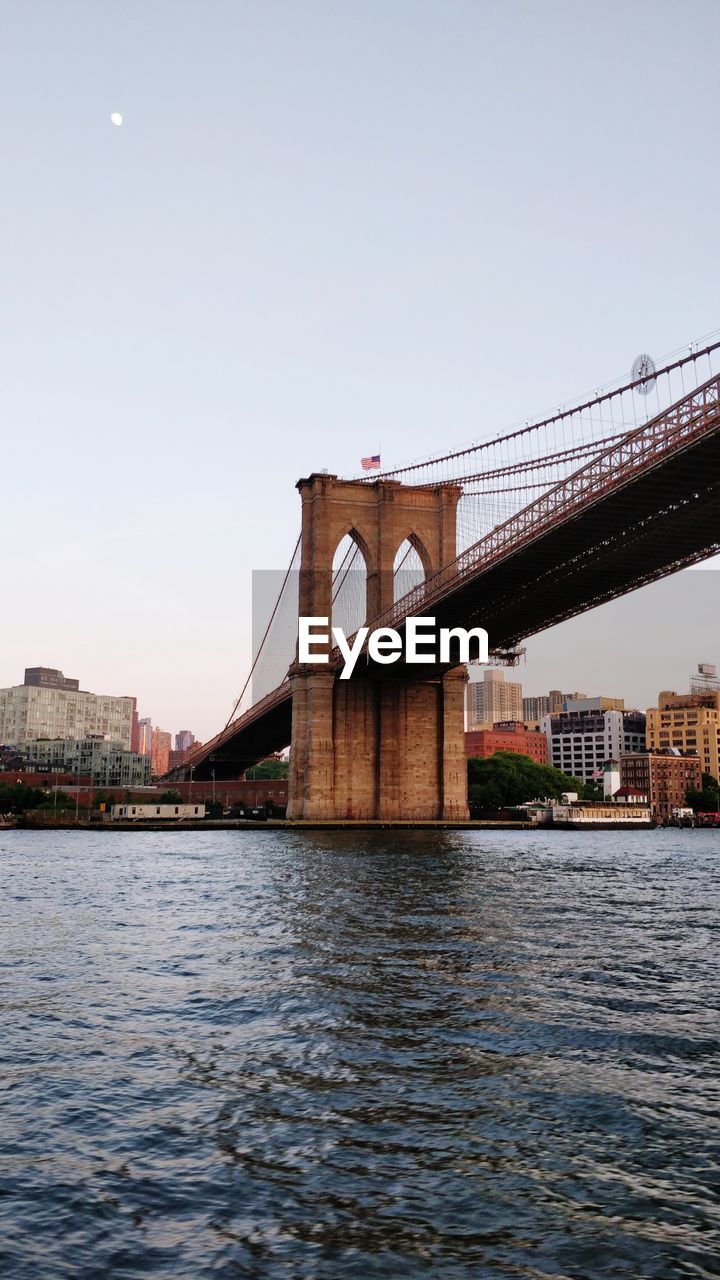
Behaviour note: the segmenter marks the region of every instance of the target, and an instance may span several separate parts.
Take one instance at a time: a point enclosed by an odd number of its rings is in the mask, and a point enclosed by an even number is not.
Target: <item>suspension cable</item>
[[[295,559],[301,540],[302,533],[298,538],[268,623],[247,677],[240,694],[235,703],[232,711],[225,725],[225,730],[233,720],[250,682],[277,611]]]
[[[647,382],[647,374],[607,392],[597,394],[592,398],[569,409],[560,411],[541,420],[487,440],[475,443],[443,455],[408,464],[386,471],[373,478],[359,477],[370,483],[378,479],[390,478],[449,462],[476,452],[484,451],[560,422],[566,418],[617,398]],[[690,355],[686,355],[658,370],[654,376],[658,377],[684,367],[688,363],[720,348],[719,340]]]

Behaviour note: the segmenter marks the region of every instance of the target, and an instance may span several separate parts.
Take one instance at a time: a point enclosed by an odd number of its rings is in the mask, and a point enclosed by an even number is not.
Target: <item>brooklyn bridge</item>
[[[677,352],[657,369],[648,363],[630,380],[613,384],[497,436],[368,477],[344,478],[318,471],[298,481],[302,524],[294,553],[258,635],[252,667],[227,725],[167,778],[234,778],[259,759],[290,746],[289,819],[464,819],[467,815],[464,721],[464,665],[380,666],[365,651],[348,681],[339,681],[340,654],[332,649],[323,667],[296,662],[297,616],[328,617],[349,632],[363,625],[403,630],[409,617],[435,618],[438,627],[485,627],[495,662],[514,663],[525,638],[707,557],[720,549],[720,342]]]

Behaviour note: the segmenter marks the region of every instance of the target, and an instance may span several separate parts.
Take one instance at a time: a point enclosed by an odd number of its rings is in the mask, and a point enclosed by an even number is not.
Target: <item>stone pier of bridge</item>
[[[439,675],[433,669],[423,678],[423,668],[384,668],[375,675],[366,668],[346,681],[328,667],[295,663],[290,669],[292,716],[288,816],[293,819],[420,820],[460,821],[468,817],[464,725],[466,669],[458,666]],[[333,556],[341,540],[349,533],[362,552],[367,572],[366,618],[371,620],[393,605],[394,565],[398,548],[408,539],[417,551],[427,576],[453,559],[456,553],[456,510],[461,491],[458,486],[412,487],[389,481],[350,482],[322,473],[298,482],[302,503],[302,526],[299,615],[332,618]]]

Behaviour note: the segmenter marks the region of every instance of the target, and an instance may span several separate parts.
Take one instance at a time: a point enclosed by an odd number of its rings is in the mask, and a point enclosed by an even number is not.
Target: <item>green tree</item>
[[[40,807],[46,798],[46,792],[39,788],[33,788],[21,783],[8,784],[0,782],[0,813],[23,814],[26,810]]]
[[[158,800],[158,803],[163,804],[171,804],[175,805],[184,803],[182,797],[178,791],[174,789],[170,789],[161,793]]]
[[[248,780],[277,779],[287,778],[289,771],[289,765],[287,760],[275,758],[270,758],[260,762],[256,765],[248,768],[245,775]]]
[[[586,786],[581,780],[570,777],[552,766],[540,764],[521,754],[508,752],[497,752],[492,756],[484,759],[470,758],[467,763],[468,771],[468,796],[472,808],[498,808],[523,804],[535,799],[553,798],[558,800],[564,792],[576,792],[580,798],[585,798]]]
[[[42,801],[34,807],[44,810],[55,810],[61,812],[75,807],[75,800],[68,796],[65,792],[58,790],[56,795],[54,791],[50,794],[44,793]]]
[[[720,812],[720,791],[717,780],[709,773],[702,773],[701,790],[691,789],[686,792],[686,804],[696,812]]]

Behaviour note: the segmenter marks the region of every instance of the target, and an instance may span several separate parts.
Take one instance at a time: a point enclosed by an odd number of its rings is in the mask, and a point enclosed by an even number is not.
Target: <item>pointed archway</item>
[[[340,540],[334,554],[332,566],[332,608],[331,625],[342,627],[345,635],[350,636],[367,621],[367,563],[361,540],[356,530],[351,529]]]
[[[396,602],[413,589],[424,582],[429,572],[429,558],[416,535],[410,533],[399,546],[395,556],[393,567],[393,602]]]

